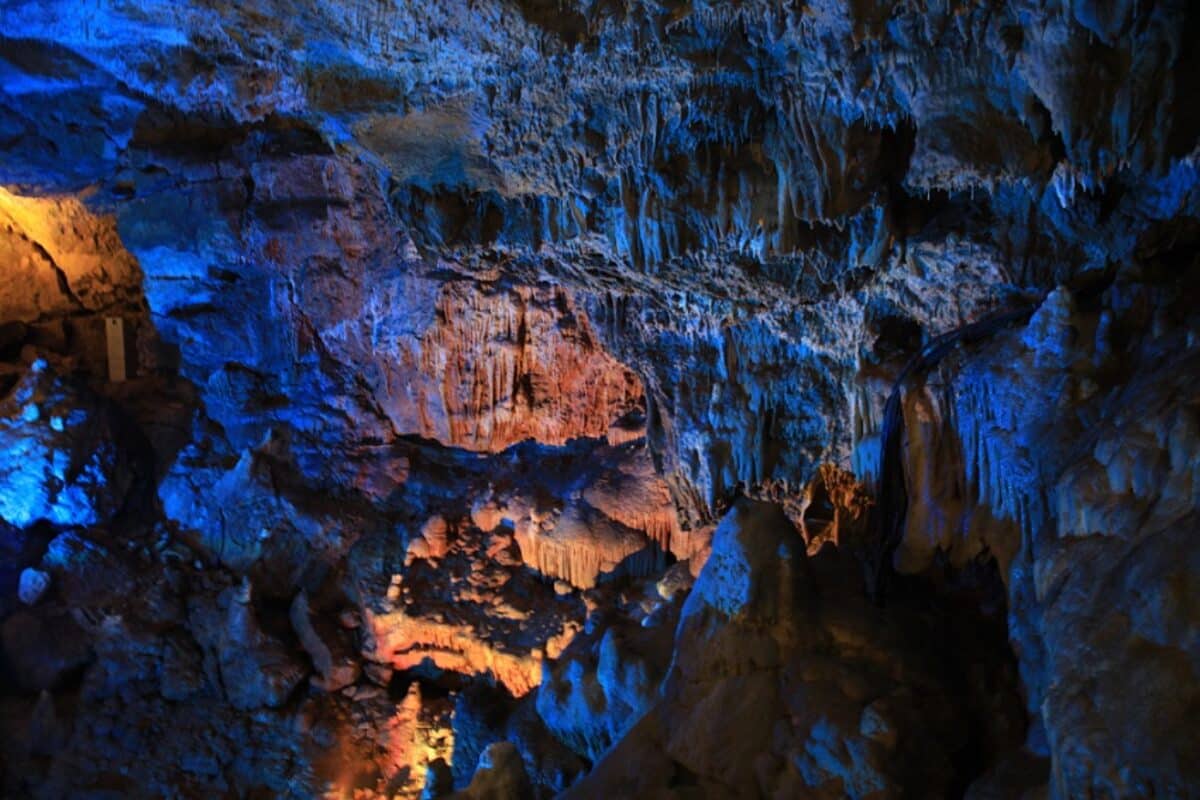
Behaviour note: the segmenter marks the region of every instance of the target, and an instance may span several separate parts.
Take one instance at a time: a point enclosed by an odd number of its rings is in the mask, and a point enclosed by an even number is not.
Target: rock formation
[[[1200,11],[1187,1],[968,3],[459,0],[240,1],[11,0],[0,7],[0,692],[0,795],[16,797],[1193,797],[1200,782],[1197,516],[1200,512],[1200,114]]]

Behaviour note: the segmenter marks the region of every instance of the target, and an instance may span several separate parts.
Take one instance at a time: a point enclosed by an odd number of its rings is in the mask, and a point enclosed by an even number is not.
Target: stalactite
[[[439,301],[439,322],[413,344],[421,376],[439,376],[437,400],[423,393],[421,380],[404,387],[416,396],[387,398],[398,427],[432,438],[449,437],[448,443],[484,450],[498,450],[528,438],[556,444],[578,436],[603,437],[613,422],[640,402],[641,386],[633,373],[595,346],[588,320],[559,289],[517,288],[509,295],[445,293]],[[559,306],[565,307],[574,324],[570,327],[561,326]],[[532,386],[532,395],[521,387]],[[437,428],[446,425],[445,435]]]
[[[605,576],[619,573],[636,577],[648,576],[664,566],[662,549],[654,548],[646,536],[603,519],[585,515],[578,510],[570,509],[548,528],[534,523],[519,525],[515,531],[523,562],[540,573],[564,580],[576,588],[589,589]],[[661,520],[654,520],[657,525],[662,525]]]
[[[906,383],[911,376],[925,374],[958,344],[970,344],[984,339],[1005,327],[1028,318],[1038,307],[1034,304],[990,316],[939,336],[926,345],[902,370],[887,401],[880,437],[879,476],[879,500],[874,512],[875,522],[872,526],[876,539],[875,552],[870,555],[867,565],[868,590],[877,601],[883,600],[884,582],[891,568],[891,560],[904,535],[904,521],[908,503],[902,451],[904,428],[902,402]],[[985,482],[981,479],[988,474],[985,460],[990,442],[982,430],[974,429],[967,434],[975,455],[967,461],[979,465],[976,483],[979,489],[1001,494],[1005,487],[994,490],[990,481]]]
[[[389,613],[373,614],[367,617],[374,643],[373,659],[390,665],[397,669],[412,669],[429,660],[442,669],[467,675],[476,674],[491,675],[515,696],[523,696],[540,684],[544,653],[509,652],[500,644],[482,640],[470,626],[410,616],[401,609]]]

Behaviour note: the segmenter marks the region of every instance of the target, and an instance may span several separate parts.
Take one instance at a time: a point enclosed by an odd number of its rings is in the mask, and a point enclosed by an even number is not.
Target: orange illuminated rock
[[[808,545],[809,555],[816,554],[825,543],[843,544],[848,536],[853,537],[861,533],[867,519],[867,511],[872,501],[865,487],[853,474],[827,462],[819,467],[816,477],[807,485],[798,502],[788,507],[789,515],[797,525]]]
[[[432,618],[411,616],[401,609],[395,612],[376,615],[368,612],[367,621],[374,636],[375,648],[370,655],[374,660],[387,662],[397,669],[410,669],[428,660],[441,669],[466,675],[490,674],[515,696],[523,696],[540,683],[542,652],[513,653],[482,639],[471,625],[440,622]]]
[[[629,413],[614,422],[609,428],[606,437],[609,444],[615,447],[623,444],[641,439],[646,436],[646,423],[645,416],[640,409]]]
[[[555,286],[488,288],[450,283],[437,292],[435,312],[428,327],[383,343],[383,357],[376,360],[384,376],[376,398],[396,429],[469,449],[495,452],[526,439],[557,445],[577,437],[603,437],[614,422],[639,405],[643,394],[639,378],[603,350],[586,319],[565,289]]]
[[[449,540],[450,528],[445,518],[439,515],[434,515],[423,525],[419,535],[414,537],[408,544],[406,559],[406,565],[411,564],[414,560],[423,559],[439,559],[445,556],[449,550]]]
[[[431,764],[439,760],[449,764],[453,753],[452,705],[445,700],[431,702],[423,698],[419,684],[414,682],[392,716],[387,721],[382,743],[384,748],[382,771],[388,790],[382,796],[397,800],[415,800],[421,796]]]
[[[664,552],[672,551],[679,533],[679,525],[675,507],[667,483],[655,472],[648,448],[640,447],[626,451],[630,455],[615,462],[613,467],[602,472],[596,480],[584,490],[583,497],[589,504],[609,518],[633,530],[641,531]]]
[[[5,318],[31,321],[42,315],[101,310],[140,300],[142,275],[136,261],[123,245],[117,232],[115,218],[93,215],[76,197],[40,198],[18,196],[0,188],[0,248],[6,268],[0,275],[0,310]]]
[[[398,704],[380,687],[349,687],[337,695],[325,695],[321,703],[310,704],[303,710],[302,723],[309,726],[316,722],[333,737],[333,746],[322,746],[315,755],[318,773],[329,776],[328,787],[320,796],[329,800],[417,800],[428,786],[444,785],[445,772],[454,752],[453,714],[455,705],[452,698],[423,694],[419,683],[413,682]]]
[[[530,520],[516,528],[516,539],[520,547],[522,561],[542,574],[562,579],[579,589],[592,588],[601,576],[623,570],[631,574],[648,574],[661,559],[661,553],[656,553],[647,538],[639,532],[615,522],[585,506],[573,505],[563,510],[556,520],[538,524]]]
[[[431,557],[438,558],[445,556],[449,549],[449,526],[446,519],[436,514],[428,520],[421,530],[421,537],[427,543]]]
[[[656,474],[648,448],[641,441],[618,446],[596,446],[582,461],[553,476],[546,476],[534,485],[501,488],[476,499],[471,508],[471,522],[486,532],[510,525],[522,562],[541,574],[561,580],[578,589],[589,589],[606,576],[626,575],[647,576],[662,569],[669,551],[684,560],[700,546],[690,534],[682,534],[673,501],[666,483]]]
[[[672,549],[677,558],[688,561],[689,571],[693,578],[698,577],[706,562],[711,552],[712,539],[716,525],[708,525],[683,531],[677,538],[677,545]]]
[[[454,524],[436,516],[422,526],[427,536],[416,536],[402,552],[403,574],[361,573],[357,581],[363,602],[365,658],[402,672],[424,664],[461,675],[488,677],[517,697],[524,696],[540,684],[544,659],[556,657],[582,627],[584,606],[573,596],[559,596],[550,582],[532,572],[518,559],[511,531],[502,526],[489,533],[463,522]],[[400,542],[387,538],[382,545],[398,548]]]
[[[0,187],[0,317],[3,322],[22,322],[28,325],[28,342],[43,348],[79,357],[82,366],[99,375],[105,374],[106,355],[103,316],[121,316],[134,341],[139,341],[138,364],[146,365],[153,359],[151,341],[154,335],[144,301],[141,268],[120,240],[114,217],[95,215],[77,198],[68,196],[43,198],[18,196]]]
[[[481,530],[487,532],[495,530],[501,523],[504,518],[504,513],[494,500],[487,499],[480,499],[473,504],[471,510],[471,520],[474,525]]]

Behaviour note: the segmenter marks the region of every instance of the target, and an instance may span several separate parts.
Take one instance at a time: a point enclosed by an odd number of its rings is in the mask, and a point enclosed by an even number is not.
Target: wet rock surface
[[[14,0],[0,7],[0,794],[15,797],[1191,797],[1197,784],[1198,608],[1200,208],[1197,11],[1189,2],[945,4],[478,1],[239,3]]]

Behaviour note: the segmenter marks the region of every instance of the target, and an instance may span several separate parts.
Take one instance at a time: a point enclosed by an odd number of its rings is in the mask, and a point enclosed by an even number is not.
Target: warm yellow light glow
[[[343,730],[335,755],[342,767],[324,795],[324,800],[418,800],[429,778],[431,765],[440,760],[449,767],[454,751],[453,718],[454,699],[446,697],[425,698],[418,683],[414,681],[402,702],[394,705],[391,715],[382,720],[381,725],[365,737],[361,729],[349,728]],[[365,703],[378,703],[384,701],[369,698]],[[380,711],[377,704],[372,713]]]
[[[0,224],[8,235],[18,237],[35,246],[41,256],[64,274],[76,295],[83,293],[92,286],[110,286],[115,290],[137,288],[140,284],[140,275],[136,262],[124,247],[117,233],[114,217],[92,213],[78,196],[32,197],[17,195],[0,186]]]

